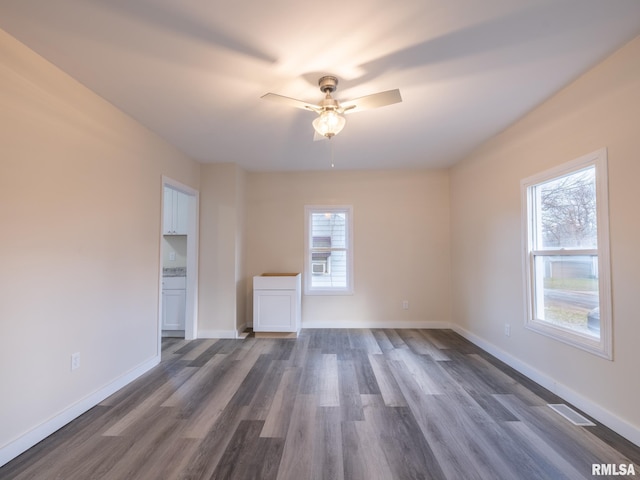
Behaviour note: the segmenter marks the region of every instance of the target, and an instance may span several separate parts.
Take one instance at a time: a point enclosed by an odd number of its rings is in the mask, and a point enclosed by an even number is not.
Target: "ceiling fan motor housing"
[[[318,82],[320,89],[323,93],[332,93],[337,89],[338,81],[337,77],[329,75],[320,78]]]

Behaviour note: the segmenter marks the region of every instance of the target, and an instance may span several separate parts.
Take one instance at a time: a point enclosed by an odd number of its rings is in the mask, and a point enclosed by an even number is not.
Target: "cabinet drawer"
[[[289,275],[267,275],[255,276],[253,279],[253,286],[254,290],[294,290],[298,288],[300,283],[300,274],[293,274]]]

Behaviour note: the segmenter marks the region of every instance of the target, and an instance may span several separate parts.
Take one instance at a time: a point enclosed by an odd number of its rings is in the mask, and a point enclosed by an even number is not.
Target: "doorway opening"
[[[162,215],[160,259],[160,292],[158,349],[161,350],[162,337],[177,337],[189,340],[197,338],[197,308],[198,224],[199,192],[170,178],[162,176]]]

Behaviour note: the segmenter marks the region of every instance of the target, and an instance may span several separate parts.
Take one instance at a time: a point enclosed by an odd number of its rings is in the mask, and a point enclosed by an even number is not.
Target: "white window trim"
[[[305,241],[304,288],[304,295],[353,295],[354,291],[353,258],[354,254],[353,247],[353,208],[349,205],[305,205]],[[347,287],[312,287],[311,257],[310,253],[311,243],[311,232],[310,219],[312,213],[347,213],[347,219],[347,260]]]
[[[525,327],[531,330],[608,359],[613,360],[612,343],[612,314],[609,235],[608,183],[607,172],[607,150],[602,149],[527,178],[521,181],[521,195],[523,243],[523,265],[526,305]],[[532,210],[530,206],[533,194],[531,187],[571,173],[594,165],[596,169],[596,189],[598,229],[597,235],[598,245],[597,253],[598,257],[600,324],[600,335],[599,339],[536,319],[534,314],[535,310],[535,287],[533,263],[534,254],[533,245]],[[562,251],[563,255],[595,253],[593,250],[567,250]]]

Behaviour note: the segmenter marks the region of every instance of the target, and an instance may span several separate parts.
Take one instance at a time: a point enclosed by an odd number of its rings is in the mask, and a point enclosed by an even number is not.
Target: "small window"
[[[527,327],[605,357],[611,359],[611,296],[610,292],[606,150],[601,150],[522,181],[524,232],[526,248],[525,253],[525,278],[527,302]]]
[[[352,208],[348,206],[305,206],[306,225],[305,246],[305,294],[353,294],[352,249]]]

